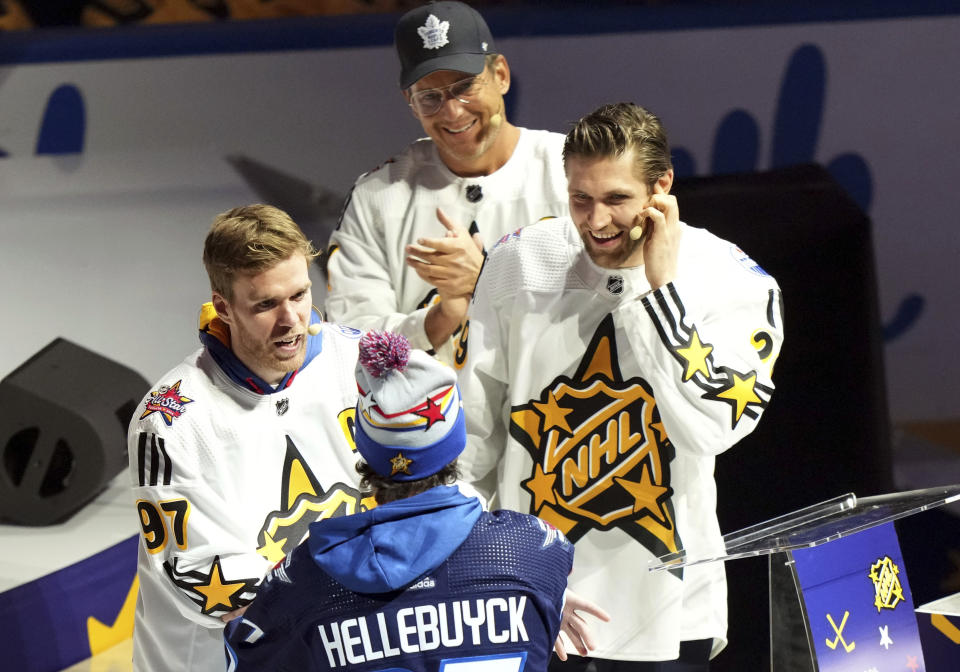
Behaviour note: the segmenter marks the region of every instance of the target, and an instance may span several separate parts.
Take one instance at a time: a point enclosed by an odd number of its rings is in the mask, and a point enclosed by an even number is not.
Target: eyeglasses
[[[481,75],[476,75],[458,81],[446,86],[422,90],[411,94],[409,104],[414,111],[420,116],[431,116],[437,113],[449,97],[454,99],[464,104],[470,103],[484,83]]]

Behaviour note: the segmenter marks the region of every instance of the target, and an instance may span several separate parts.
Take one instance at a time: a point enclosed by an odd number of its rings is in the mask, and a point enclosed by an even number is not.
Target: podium
[[[960,658],[927,668],[904,562],[893,521],[960,500],[960,484],[859,498],[850,493],[724,536],[722,547],[667,554],[650,563],[649,571],[667,571],[699,564],[768,555],[770,603],[770,656],[772,672],[868,672],[872,670],[905,670],[909,672],[955,672],[960,669]]]

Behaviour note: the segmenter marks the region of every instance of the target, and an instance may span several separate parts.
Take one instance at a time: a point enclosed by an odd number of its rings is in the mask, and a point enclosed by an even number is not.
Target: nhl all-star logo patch
[[[170,385],[160,385],[157,390],[151,392],[149,397],[145,402],[145,408],[139,419],[143,419],[155,413],[159,413],[167,426],[171,426],[174,420],[180,417],[186,410],[186,405],[193,402],[194,400],[180,393],[181,379]]]
[[[449,21],[441,21],[434,15],[430,13],[424,25],[416,30],[423,41],[423,45],[425,49],[438,49],[450,43],[446,35],[449,29]]]

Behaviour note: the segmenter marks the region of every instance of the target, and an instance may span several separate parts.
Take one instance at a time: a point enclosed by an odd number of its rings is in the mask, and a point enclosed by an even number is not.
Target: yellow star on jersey
[[[536,464],[534,475],[528,480],[523,482],[523,486],[527,488],[534,496],[534,503],[533,510],[538,511],[544,503],[556,504],[556,498],[553,490],[557,475],[556,473],[546,473],[540,464]]]
[[[391,476],[401,472],[406,474],[411,475],[408,469],[409,466],[414,460],[403,457],[402,453],[398,453],[395,457],[391,458]]]
[[[706,377],[709,377],[709,372],[707,366],[706,359],[712,352],[714,346],[702,344],[696,329],[692,333],[690,344],[685,347],[677,348],[677,353],[686,360],[686,368],[683,379],[684,383],[689,380],[699,371]]]
[[[731,372],[732,376],[730,387],[721,391],[716,393],[716,397],[732,402],[734,405],[734,424],[738,422],[749,404],[761,404],[762,400],[757,395],[755,390],[756,378],[756,373],[752,373],[742,378],[737,372]]]
[[[284,544],[288,541],[285,537],[276,541],[269,533],[264,532],[264,542],[262,546],[257,549],[257,553],[264,557],[271,563],[276,563],[283,559],[286,555],[283,549]]]
[[[244,580],[233,583],[224,583],[221,571],[219,555],[213,562],[207,584],[201,584],[194,586],[195,590],[205,596],[205,603],[202,610],[204,614],[208,614],[221,605],[231,611],[239,606],[234,600],[235,595],[247,586],[248,582]]]
[[[670,488],[651,482],[648,468],[643,468],[640,482],[630,481],[623,478],[615,478],[614,481],[630,494],[635,500],[633,511],[637,513],[647,510],[659,522],[664,525],[668,524],[667,517],[659,500],[669,494]]]
[[[546,432],[555,427],[560,428],[568,434],[572,433],[566,418],[574,409],[563,408],[558,403],[553,390],[548,391],[548,398],[546,402],[533,402],[534,408],[542,414],[544,420],[543,431]]]

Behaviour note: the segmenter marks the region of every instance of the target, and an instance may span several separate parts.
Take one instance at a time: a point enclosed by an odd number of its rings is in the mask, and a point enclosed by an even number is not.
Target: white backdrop
[[[201,240],[213,214],[263,197],[227,158],[247,157],[262,174],[270,167],[287,175],[267,175],[285,195],[307,184],[321,223],[331,224],[339,203],[358,174],[372,168],[421,132],[397,91],[395,58],[389,45],[240,54],[54,62],[0,66],[0,186],[0,276],[4,330],[0,377],[59,334],[122,362],[154,380],[197,345],[194,324],[197,309],[208,293],[200,259]],[[497,41],[513,67],[512,119],[522,125],[564,131],[570,122],[604,102],[631,99],[657,112],[698,174],[709,174],[722,138],[722,122],[734,112],[756,132],[755,157],[744,142],[739,163],[760,170],[774,165],[774,146],[785,142],[825,165],[844,155],[856,155],[867,169],[860,199],[873,219],[882,317],[891,323],[908,296],[922,308],[900,316],[895,336],[885,346],[891,415],[897,421],[958,419],[960,360],[951,356],[960,326],[954,279],[960,244],[958,213],[960,92],[955,67],[960,61],[960,16],[941,17],[558,36],[509,37]],[[52,92],[64,86],[81,97],[84,116],[83,153],[56,157],[35,155],[43,114]],[[787,74],[798,54],[809,67]],[[776,119],[788,112],[795,118],[777,131]]]

